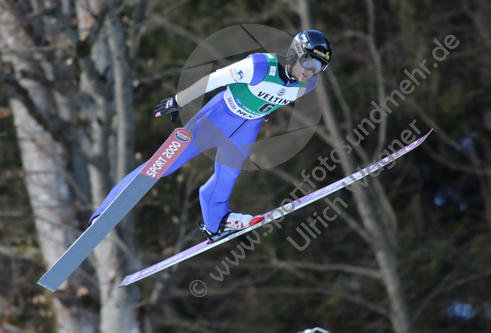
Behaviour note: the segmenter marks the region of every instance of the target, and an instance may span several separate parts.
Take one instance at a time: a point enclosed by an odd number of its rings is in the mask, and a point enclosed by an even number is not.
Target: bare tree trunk
[[[42,11],[33,0],[32,8],[23,7],[24,12],[15,12],[18,8],[2,2],[2,7],[12,11],[3,13],[2,34],[2,60],[12,64],[18,79],[13,83],[21,100],[11,100],[21,146],[23,162],[27,175],[26,179],[38,229],[40,242],[47,266],[51,266],[63,253],[76,237],[75,209],[71,192],[82,191],[88,198],[88,188],[79,189],[72,179],[70,186],[65,177],[68,173],[66,167],[76,159],[89,174],[93,206],[98,207],[113,184],[131,169],[133,160],[134,130],[132,90],[122,30],[118,15],[119,8],[111,7],[108,14],[105,1],[94,0],[75,2],[73,8],[70,1],[63,1],[55,10],[64,29],[59,31],[54,20],[46,20],[42,14],[36,15],[28,31],[20,22],[23,15]],[[103,332],[140,332],[134,310],[140,298],[136,289],[117,289],[117,285],[127,271],[120,247],[133,248],[132,220],[128,218],[119,232],[123,237],[123,242],[114,230],[91,256],[98,277],[101,304],[100,323]],[[42,40],[58,41],[60,46],[66,43],[67,36],[77,48],[76,60],[80,66],[79,85],[70,86],[67,68],[59,65],[59,56],[54,52],[34,55],[26,50],[36,50],[35,38]],[[70,299],[71,305],[65,308],[64,303],[67,294],[63,292],[64,298],[54,300],[60,332],[96,331],[92,314],[84,314],[85,320],[82,324],[73,306],[75,300]],[[79,119],[88,120],[89,128],[70,127],[70,117],[76,114]],[[61,85],[59,77],[68,88],[66,93],[61,94],[57,91]],[[37,77],[33,79],[20,79],[26,72]],[[77,31],[73,26],[73,15],[77,16]],[[112,123],[115,113],[119,121]],[[68,283],[77,275],[76,271]],[[119,174],[110,172],[117,169]],[[66,282],[61,289],[68,287]],[[110,144],[117,141],[122,144]]]
[[[396,252],[397,246],[396,237],[397,221],[392,208],[378,179],[370,179],[375,184],[368,190],[373,193],[371,200],[367,191],[357,191],[353,193],[356,205],[364,227],[368,234],[374,254],[381,272],[382,279],[390,305],[390,319],[395,333],[411,333],[412,329],[408,309],[397,270],[397,263]],[[319,104],[323,109],[323,114],[326,133],[320,137],[329,138],[328,143],[334,146],[340,154],[341,166],[345,175],[353,174],[356,170],[353,157],[346,153],[340,146],[343,139],[338,129],[337,123],[333,115],[326,93],[323,89],[323,78],[319,75],[318,86],[314,91]],[[380,65],[380,59],[373,40],[373,3],[368,0],[370,19],[370,34],[368,40],[370,49],[376,63],[378,90],[378,99],[384,98],[383,78]],[[313,28],[307,0],[292,0],[292,5],[298,12],[300,18],[302,30]],[[378,150],[385,141],[385,123],[379,135]],[[366,159],[367,154],[362,151],[362,158]]]
[[[117,173],[117,179],[120,180],[133,169],[134,153],[134,120],[133,93],[131,83],[131,74],[126,57],[126,49],[123,34],[123,29],[117,13],[117,1],[110,1],[109,12],[106,19],[107,35],[114,73],[114,93],[117,116],[117,154],[118,158]]]
[[[26,173],[25,179],[29,197],[32,208],[40,246],[46,266],[50,268],[64,252],[75,236],[75,210],[67,181],[65,177],[66,153],[61,145],[31,116],[23,103],[12,96],[10,104],[14,117],[23,167]],[[4,11],[2,17],[0,49],[2,53],[2,61],[12,65],[17,77],[21,71],[36,71],[40,69],[29,53],[17,54],[12,50],[20,50],[33,45],[10,13]],[[59,298],[53,295],[53,304],[55,309],[57,328],[57,332],[96,332],[93,318],[90,314],[80,311],[80,306],[75,312],[72,308],[73,303],[65,305],[64,300],[70,297]],[[31,80],[21,79],[19,84],[29,95],[35,107],[48,113],[57,107],[53,95],[47,89],[37,82]],[[67,289],[69,282],[65,282],[59,289]]]
[[[92,139],[92,153],[96,160],[94,165],[89,167],[91,180],[93,205],[95,209],[100,205],[108,192],[109,188],[131,171],[134,157],[134,123],[133,94],[130,77],[130,70],[126,60],[126,53],[123,32],[116,5],[110,2],[99,37],[93,46],[91,56],[99,73],[105,75],[109,90],[104,95],[95,87],[88,75],[84,76],[83,85],[98,103],[97,117],[92,120],[92,127],[94,131]],[[140,332],[139,325],[134,310],[139,301],[140,295],[136,289],[118,289],[118,285],[127,272],[129,260],[119,247],[123,245],[132,250],[134,246],[133,221],[131,214],[118,226],[117,230],[113,230],[94,251],[94,263],[99,283],[101,306],[101,332]],[[85,32],[93,23],[93,13],[100,13],[102,7],[108,4],[103,1],[91,1],[88,9],[84,3],[77,3],[77,17],[87,23],[87,27],[79,26],[80,40],[87,38]],[[109,137],[113,113],[117,118],[113,125],[117,134],[115,138]],[[104,119],[103,125],[100,124],[100,119]]]
[[[374,212],[378,211],[381,208],[374,205],[385,197],[384,191],[376,191],[376,196],[382,196],[382,198],[378,198],[372,203],[368,196],[368,192],[362,191],[355,191],[353,194],[358,211],[364,227],[370,236],[372,248],[379,267],[390,305],[390,317],[395,332],[400,333],[405,333],[412,332],[407,306],[397,270],[396,248],[395,239],[395,230],[382,222],[388,216],[381,216],[388,214],[383,210],[377,217]],[[334,118],[324,91],[316,90],[316,94],[319,100],[319,104],[324,107],[324,117],[326,126],[334,144],[340,144],[343,139],[340,134],[336,126],[336,122]],[[352,157],[346,153],[344,149],[337,149],[341,154],[340,158],[344,174],[348,175],[355,172],[354,162]],[[374,178],[370,182],[378,182],[378,179]]]
[[[63,178],[63,171],[64,163],[61,157],[61,147],[30,117],[25,108],[18,100],[11,99],[10,103],[16,123],[17,136],[19,140],[23,167],[26,173],[26,183],[33,212],[41,250],[47,267],[51,267],[65,251],[73,237],[72,225],[74,218],[74,211],[69,193],[68,185]],[[96,332],[94,321],[81,318],[82,312],[74,312],[69,303],[67,307],[59,297],[53,297],[53,304],[55,309],[58,332]],[[63,290],[69,286],[66,281],[59,289]]]

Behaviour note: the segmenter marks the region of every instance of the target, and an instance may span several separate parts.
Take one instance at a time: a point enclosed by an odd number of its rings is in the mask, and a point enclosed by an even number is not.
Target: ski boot
[[[207,242],[210,243],[215,242],[227,236],[240,230],[243,230],[264,220],[264,217],[261,215],[255,216],[229,212],[223,218],[220,224],[218,231],[213,233],[208,230],[204,224],[198,224],[199,229],[206,234],[209,241]]]
[[[247,228],[260,222],[264,220],[264,216],[260,215],[254,217],[251,215],[247,215],[235,213],[228,213],[224,218],[225,221],[224,226],[224,231],[238,231]]]

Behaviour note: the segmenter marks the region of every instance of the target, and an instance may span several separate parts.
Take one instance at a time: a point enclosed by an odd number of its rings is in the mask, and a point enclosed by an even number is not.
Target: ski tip
[[[126,286],[126,283],[132,275],[129,275],[125,277],[121,282],[118,287],[118,288],[122,288]]]

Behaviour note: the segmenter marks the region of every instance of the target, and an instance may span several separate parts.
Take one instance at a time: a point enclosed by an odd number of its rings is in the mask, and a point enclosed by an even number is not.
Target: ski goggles
[[[308,70],[312,70],[314,73],[314,75],[320,73],[318,72],[323,71],[327,68],[329,64],[321,61],[315,58],[308,54],[307,54],[299,59],[299,61],[302,67]]]

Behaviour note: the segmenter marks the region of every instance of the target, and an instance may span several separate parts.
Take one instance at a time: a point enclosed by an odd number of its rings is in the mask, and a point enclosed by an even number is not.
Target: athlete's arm
[[[181,107],[189,103],[193,100],[203,95],[220,87],[236,82],[245,83],[249,83],[252,81],[254,74],[254,64],[253,57],[249,57],[220,69],[204,77],[185,90],[177,94],[176,97],[177,104]]]
[[[155,107],[154,114],[157,117],[170,113],[172,114],[171,122],[176,122],[179,114],[179,108],[189,103],[193,100],[219,87],[227,85],[236,82],[245,83],[253,85],[257,84],[263,80],[267,73],[268,63],[266,57],[261,54],[252,54],[245,59],[220,69],[204,77],[188,88],[171,98],[164,99]]]

